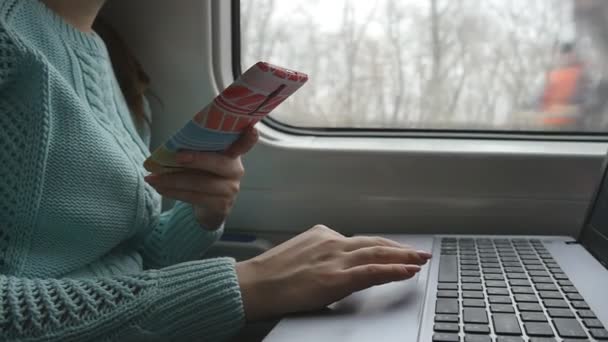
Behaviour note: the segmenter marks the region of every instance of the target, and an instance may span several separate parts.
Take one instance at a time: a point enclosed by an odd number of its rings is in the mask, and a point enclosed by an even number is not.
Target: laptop
[[[471,236],[391,235],[386,237],[420,248],[433,251],[433,260],[414,278],[406,281],[387,284],[356,293],[332,305],[324,312],[286,317],[265,338],[264,342],[337,341],[345,342],[374,341],[485,342],[539,342],[608,341],[608,217],[608,176],[606,162],[602,170],[602,178],[586,216],[579,238],[544,236]]]

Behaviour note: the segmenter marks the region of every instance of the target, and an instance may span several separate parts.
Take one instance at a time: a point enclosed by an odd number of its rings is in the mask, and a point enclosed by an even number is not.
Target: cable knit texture
[[[161,214],[159,195],[142,180],[145,172],[142,166],[149,150],[138,133],[114,76],[103,41],[96,34],[77,31],[37,0],[0,0],[0,341],[197,340],[213,341],[227,338],[239,329],[245,319],[233,260],[228,258],[197,260],[207,248],[220,237],[222,230],[210,232],[198,225],[190,205],[178,202],[172,209]]]

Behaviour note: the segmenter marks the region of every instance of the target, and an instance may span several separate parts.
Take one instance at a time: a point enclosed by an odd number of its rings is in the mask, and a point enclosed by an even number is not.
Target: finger
[[[401,244],[395,241],[388,239],[380,237],[370,236],[357,236],[348,238],[345,243],[346,251],[351,251],[362,248],[368,247],[379,246],[383,246],[401,248],[410,248],[409,246]]]
[[[185,171],[174,173],[145,176],[144,180],[157,189],[172,190],[190,192],[197,192],[219,196],[236,196],[239,190],[240,181],[229,179],[221,178],[216,175],[205,172],[195,171]]]
[[[196,205],[205,206],[211,209],[215,209],[219,211],[224,211],[224,209],[232,207],[234,199],[223,196],[219,196],[207,194],[202,194],[199,192],[185,191],[163,188],[159,188],[155,190],[165,197],[171,198],[180,201]]]
[[[239,179],[244,176],[244,169],[242,164],[240,158],[232,158],[222,154],[214,152],[181,151],[176,156],[176,162],[185,168],[208,172],[225,178],[232,178]]]
[[[367,264],[405,264],[422,265],[426,263],[427,259],[422,256],[416,250],[391,247],[379,246],[369,247],[360,249],[347,253],[344,260],[345,266],[349,268]]]
[[[364,265],[352,268],[345,271],[350,291],[354,292],[366,289],[370,287],[396,281],[400,281],[411,278],[420,270],[420,266],[393,264],[372,264],[368,265]]]
[[[257,142],[259,138],[259,133],[256,128],[252,126],[244,132],[245,133],[229,147],[223,154],[229,157],[234,158],[245,154],[253,148]]]

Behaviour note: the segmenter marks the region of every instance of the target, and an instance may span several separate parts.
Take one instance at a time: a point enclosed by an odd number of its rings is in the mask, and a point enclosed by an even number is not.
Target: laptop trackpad
[[[385,341],[413,341],[417,339],[429,270],[428,264],[416,277],[406,281],[398,282],[375,287],[352,295],[339,302],[335,303],[323,312],[307,315],[292,316],[281,321],[265,340],[266,342],[283,341],[336,341],[347,342],[380,340]],[[433,237],[429,236],[390,236],[390,238],[413,246],[419,249],[432,250]]]

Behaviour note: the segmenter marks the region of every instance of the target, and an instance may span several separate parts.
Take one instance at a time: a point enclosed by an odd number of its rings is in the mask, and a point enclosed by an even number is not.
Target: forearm
[[[168,268],[143,272],[135,275],[90,279],[26,279],[0,275],[0,333],[3,341],[65,341],[98,340],[128,340],[160,337],[164,340],[185,340],[203,336],[210,341],[222,340],[238,331],[244,320],[241,298],[233,260],[224,258],[180,264]]]

